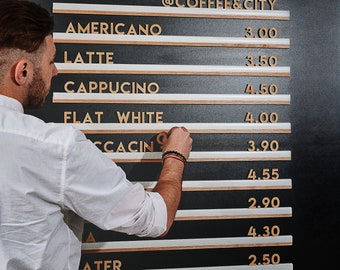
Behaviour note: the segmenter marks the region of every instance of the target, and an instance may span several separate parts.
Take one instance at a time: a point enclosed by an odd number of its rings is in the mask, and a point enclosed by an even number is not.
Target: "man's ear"
[[[21,85],[25,84],[28,80],[29,74],[29,61],[25,59],[20,59],[16,64],[14,68],[14,79],[16,84]]]

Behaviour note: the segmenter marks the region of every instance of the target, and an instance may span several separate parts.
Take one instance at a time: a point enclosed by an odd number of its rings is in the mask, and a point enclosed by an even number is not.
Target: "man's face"
[[[28,84],[27,89],[27,97],[25,107],[29,107],[34,108],[39,107],[43,105],[51,87],[51,83],[52,77],[57,76],[57,70],[54,61],[56,50],[52,37],[53,36],[47,36],[45,39],[45,47],[42,54],[40,66],[34,68],[32,81]]]

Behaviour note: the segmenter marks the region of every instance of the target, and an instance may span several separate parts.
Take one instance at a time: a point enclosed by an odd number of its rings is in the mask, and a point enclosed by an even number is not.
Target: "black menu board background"
[[[281,106],[273,108],[266,106],[267,111],[274,110],[279,113],[283,122],[291,122],[291,135],[268,134],[265,138],[279,139],[281,148],[290,150],[292,155],[291,161],[278,165],[284,169],[283,176],[292,179],[293,187],[290,191],[269,191],[266,195],[280,196],[282,206],[292,206],[293,212],[292,218],[280,221],[282,234],[291,234],[293,238],[293,247],[280,247],[280,253],[287,254],[286,261],[293,263],[295,269],[331,269],[331,265],[337,262],[339,235],[339,184],[338,177],[340,161],[339,92],[339,36],[338,1],[306,1],[278,0],[277,6],[281,9],[290,11],[290,19],[287,23],[274,21],[270,23],[284,32],[284,37],[290,38],[290,48],[286,50],[273,50],[280,59],[280,65],[291,67],[290,78],[267,78],[266,82],[280,82],[284,92],[291,95],[291,104],[287,107]],[[117,62],[140,63],[159,63],[210,64],[245,65],[239,59],[247,54],[244,49],[225,48],[221,49],[181,47],[157,47],[154,51],[145,47],[117,46],[115,50]],[[179,106],[174,111],[171,105],[154,105],[154,111],[164,111],[167,122],[212,122],[211,115],[215,115],[216,122],[222,122],[224,118],[220,115],[226,115],[227,121],[241,122],[246,111],[258,109],[251,106],[245,107],[235,105],[197,106],[193,105]],[[242,37],[248,22],[230,19],[202,19],[195,29],[197,18],[174,18],[168,19],[160,18],[163,30],[175,35],[190,35],[189,31],[200,31],[201,35],[208,35],[212,30],[215,36],[232,36],[236,32]],[[239,249],[171,251],[167,255],[172,267],[239,264],[240,256],[247,265],[247,256],[254,251]],[[168,76],[154,75],[151,80],[162,82],[170,88],[172,92],[181,91],[186,88],[195,89],[197,93],[210,91],[209,85],[216,94],[224,88],[235,89],[240,93],[245,81],[258,83],[258,79],[254,78],[245,79],[220,76],[189,78],[185,76]],[[204,192],[184,195],[182,203],[196,208],[217,208],[220,204],[229,209],[240,202],[247,202],[248,195],[238,191],[217,191],[208,194]],[[196,222],[191,236],[186,233],[190,230],[191,223],[183,223],[174,227],[169,237],[184,238],[197,237],[194,230],[201,231],[213,224],[214,231],[206,232],[207,237],[226,237],[234,231],[247,231],[248,227],[238,220],[205,222]],[[194,134],[194,143],[201,151],[240,150],[249,139],[264,136],[260,135],[233,134],[203,135]],[[189,165],[185,175],[195,179],[211,177],[233,179],[240,176],[236,172],[246,175],[250,165],[246,162],[232,162],[224,164],[208,164],[209,171],[202,169],[203,164]],[[58,86],[53,88],[45,106],[38,110],[28,110],[27,113],[35,115],[46,121],[63,122],[63,112],[68,110],[87,111],[92,109],[78,104],[52,104],[52,91],[62,91],[60,79],[56,77],[53,82]],[[138,269],[139,262],[146,260],[152,261],[156,267],[162,267],[162,252],[132,253],[119,254],[118,259],[131,262],[124,269]],[[92,1],[96,4],[113,4],[161,6],[161,1]],[[133,165],[125,164],[125,168],[131,178],[137,176],[143,165]],[[65,16],[64,24],[69,21],[67,15],[56,15],[56,28],[60,32],[64,29],[62,16]],[[109,233],[98,236],[97,241],[114,241],[121,236]],[[84,80],[85,75],[68,74],[63,76],[69,80]],[[52,0],[47,0],[36,2],[52,11]],[[150,164],[148,168],[155,169],[155,175],[145,174],[149,177],[156,177],[160,164]],[[275,219],[263,222],[258,220],[251,224],[275,224]],[[73,45],[63,45],[62,50],[78,49]],[[129,78],[127,75],[113,75],[114,80]],[[89,1],[77,1],[58,1],[65,3],[92,3]],[[56,62],[62,62],[63,58],[62,52],[58,52]],[[103,135],[90,135],[91,139],[98,140]],[[124,104],[117,104],[116,109],[124,111]],[[143,106],[134,105],[133,110],[140,111]],[[245,49],[251,53],[256,53],[260,49]],[[101,105],[103,110],[109,110],[111,105]],[[107,258],[107,254],[103,253],[95,258]],[[95,45],[88,45],[89,50],[95,50]],[[101,51],[111,47],[101,45]],[[183,260],[188,261],[187,265],[178,263]],[[270,248],[263,248],[263,252],[270,252]],[[129,140],[131,135],[125,135],[124,139]],[[225,143],[226,137],[232,144]],[[188,24],[187,28],[183,27],[183,22]],[[159,21],[154,18],[148,21]],[[79,15],[80,19],[88,19]],[[253,25],[259,23],[252,20]],[[138,18],[142,21],[148,19]]]

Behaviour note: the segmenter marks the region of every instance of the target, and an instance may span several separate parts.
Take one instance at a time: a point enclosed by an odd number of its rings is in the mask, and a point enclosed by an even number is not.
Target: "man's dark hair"
[[[16,0],[0,0],[0,49],[11,48],[23,50],[29,53],[35,52],[44,41],[45,37],[52,33],[54,24],[51,15],[47,10],[32,2]]]

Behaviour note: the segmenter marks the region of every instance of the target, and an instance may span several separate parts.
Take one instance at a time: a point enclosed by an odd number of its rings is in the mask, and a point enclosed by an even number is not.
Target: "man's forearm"
[[[173,222],[180,202],[182,190],[182,178],[185,164],[179,160],[174,158],[168,158],[164,160],[164,161],[162,170],[157,184],[153,190],[154,192],[158,192],[163,198],[165,202],[167,209],[167,229],[163,236],[167,233],[171,226]]]

